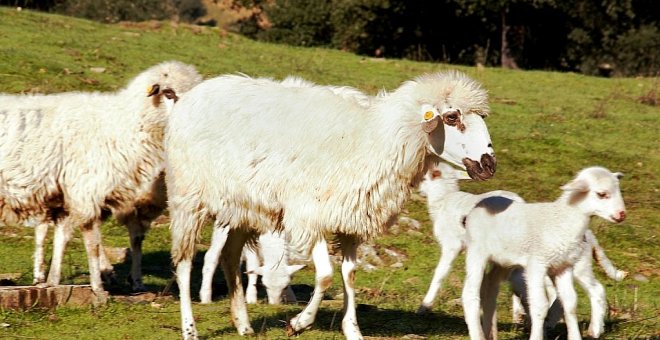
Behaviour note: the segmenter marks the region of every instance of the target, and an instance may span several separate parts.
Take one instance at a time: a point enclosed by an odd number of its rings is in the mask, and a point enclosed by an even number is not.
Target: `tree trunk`
[[[519,69],[514,57],[511,54],[509,48],[507,37],[510,27],[506,23],[506,15],[507,9],[502,9],[501,14],[501,24],[502,28],[501,39],[501,65],[503,68],[514,69]]]

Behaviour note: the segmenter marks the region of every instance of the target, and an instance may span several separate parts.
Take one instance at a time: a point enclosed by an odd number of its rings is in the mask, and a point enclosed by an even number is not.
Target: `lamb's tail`
[[[585,240],[591,245],[592,251],[592,255],[594,259],[601,267],[605,272],[607,276],[614,280],[619,281],[623,280],[628,274],[628,272],[617,269],[610,260],[605,254],[591,230],[587,230],[585,234]]]

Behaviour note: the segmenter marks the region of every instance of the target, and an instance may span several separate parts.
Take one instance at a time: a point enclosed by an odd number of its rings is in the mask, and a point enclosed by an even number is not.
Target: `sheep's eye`
[[[455,112],[445,114],[444,118],[444,122],[448,125],[454,125],[458,122],[459,118],[459,114],[456,110]]]
[[[178,98],[175,93],[174,90],[170,89],[166,89],[162,91],[163,95],[168,99],[175,100],[175,102]]]
[[[606,192],[598,192],[596,193],[598,197],[598,198],[602,199],[606,199],[609,198],[609,194]]]

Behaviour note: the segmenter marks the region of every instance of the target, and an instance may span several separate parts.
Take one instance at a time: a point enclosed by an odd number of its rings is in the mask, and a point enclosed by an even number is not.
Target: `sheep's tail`
[[[592,255],[594,259],[601,267],[605,272],[608,277],[614,280],[619,281],[623,280],[628,274],[628,272],[617,269],[610,260],[605,254],[591,230],[587,230],[585,234],[585,240],[591,245],[592,251]]]
[[[172,261],[175,266],[183,260],[192,260],[195,253],[195,246],[201,232],[204,223],[208,214],[207,210],[200,204],[195,204],[191,206],[190,202],[196,202],[188,198],[175,198],[170,200],[170,212],[171,220],[170,229],[172,240],[172,246],[171,251]]]

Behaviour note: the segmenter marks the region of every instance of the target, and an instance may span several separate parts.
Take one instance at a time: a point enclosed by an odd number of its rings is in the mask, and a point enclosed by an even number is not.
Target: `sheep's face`
[[[569,194],[569,203],[576,206],[589,215],[595,215],[612,222],[618,223],[623,221],[626,216],[624,203],[619,186],[619,180],[623,175],[620,173],[612,173],[607,169],[600,167],[591,167],[581,171],[573,180],[562,187],[562,189]]]
[[[426,104],[422,106],[424,120],[421,128],[428,134],[430,151],[449,162],[467,170],[470,177],[477,180],[487,180],[495,174],[496,162],[489,133],[482,116],[472,113],[466,114],[460,109],[446,105],[440,110],[434,106]]]

